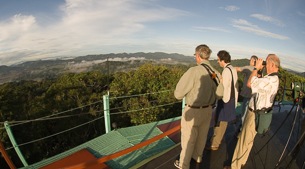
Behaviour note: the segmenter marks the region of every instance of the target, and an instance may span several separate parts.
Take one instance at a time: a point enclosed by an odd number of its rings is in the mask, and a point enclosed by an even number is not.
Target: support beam
[[[105,128],[106,133],[107,133],[111,131],[110,117],[110,113],[109,106],[110,108],[109,103],[109,95],[104,95],[103,98],[104,112]]]
[[[11,142],[18,156],[25,167],[28,166],[28,165],[23,155],[22,154],[22,153],[19,148],[17,143],[11,130],[9,125],[8,121],[5,121],[4,124],[6,131]]]
[[[16,169],[15,165],[13,163],[9,157],[6,151],[2,142],[0,140],[0,151],[6,162],[10,168],[11,169]]]

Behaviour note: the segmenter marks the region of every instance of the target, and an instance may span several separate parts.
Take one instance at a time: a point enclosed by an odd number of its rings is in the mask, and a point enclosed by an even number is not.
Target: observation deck
[[[67,151],[52,157],[23,168],[26,169],[40,168],[45,169],[57,168],[76,169],[84,168],[93,169],[98,168],[125,169],[129,168],[133,169],[137,168],[142,169],[172,169],[176,168],[173,164],[180,152],[180,117],[174,118],[147,124],[114,130]],[[291,109],[292,105],[288,106],[280,106],[282,107],[275,106],[273,112],[273,118],[269,132],[265,135],[257,135],[251,152],[247,162],[243,169],[260,169],[264,168],[271,169],[275,168],[282,169],[280,168],[300,169],[304,167],[305,151],[304,144],[297,148],[297,154],[293,156],[291,152],[294,148],[301,134],[301,128],[303,116],[300,109]],[[221,169],[227,162],[228,157],[233,153],[236,142],[235,132],[237,124],[232,122],[228,127],[223,142],[217,151],[212,151],[204,150],[202,163],[198,164],[194,161],[191,161],[191,168],[196,169]],[[240,112],[240,106],[237,110],[237,114]]]

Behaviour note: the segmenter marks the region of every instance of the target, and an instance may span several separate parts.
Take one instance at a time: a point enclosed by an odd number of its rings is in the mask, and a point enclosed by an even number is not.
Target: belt
[[[264,111],[268,113],[273,109],[271,108],[263,108],[259,110],[255,110],[258,111]],[[248,107],[248,109],[253,112],[255,111],[251,108],[249,107]]]
[[[185,106],[196,109],[206,108],[210,106],[212,105],[200,106],[193,106],[186,104],[185,105]]]

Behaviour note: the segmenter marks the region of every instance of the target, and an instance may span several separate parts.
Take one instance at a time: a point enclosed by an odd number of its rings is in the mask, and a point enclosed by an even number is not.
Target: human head
[[[277,55],[273,54],[269,54],[266,59],[266,66],[267,74],[274,73],[274,72],[278,72],[280,65],[280,60]]]
[[[217,55],[218,57],[218,62],[221,67],[224,67],[226,64],[231,62],[231,57],[229,53],[230,52],[224,51],[226,50],[223,50],[219,51]]]
[[[256,59],[257,61],[258,57],[254,55],[252,55],[250,59],[250,64],[251,66],[255,66],[256,62]]]
[[[212,52],[212,51],[207,45],[203,44],[202,44],[198,46],[197,46],[195,50],[195,54],[194,54],[196,58],[197,63],[201,63],[199,62],[204,59],[204,60],[208,60]]]

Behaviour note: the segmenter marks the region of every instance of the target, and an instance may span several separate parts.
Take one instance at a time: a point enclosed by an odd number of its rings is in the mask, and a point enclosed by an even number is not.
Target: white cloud
[[[289,39],[289,37],[282,35],[281,35],[266,31],[262,29],[256,25],[253,24],[245,20],[241,19],[237,20],[233,20],[233,27],[240,29],[240,30],[248,32],[253,33],[260,36],[269,37],[276,39],[285,40]]]
[[[279,20],[274,18],[272,18],[272,17],[260,14],[252,14],[251,17],[267,22],[274,24],[278,26],[283,27],[286,25]]]
[[[193,27],[194,30],[199,31],[213,31],[224,32],[228,33],[231,31],[218,27]]]
[[[5,22],[0,23],[0,28],[1,26],[0,33],[0,42],[4,42],[6,41],[19,39],[21,36],[27,33],[29,33],[33,30],[36,30],[37,27],[35,17],[31,16],[27,16],[19,14],[16,14],[7,21]]]
[[[146,24],[150,22],[166,21],[181,16],[188,15],[187,12],[171,8],[161,7],[153,3],[131,0],[116,1],[110,0],[66,0],[66,3],[58,8],[61,9],[60,19],[54,22],[46,24],[42,24],[37,21],[38,16],[30,15],[27,16],[19,14],[12,17],[5,22],[0,22],[0,45],[6,47],[0,51],[0,64],[10,64],[21,61],[40,59],[48,57],[76,56],[85,55],[93,53],[103,53],[106,47],[108,50],[112,45],[118,48],[125,45],[133,46],[133,44],[140,45],[144,43],[133,37],[146,29]]]
[[[236,6],[232,5],[228,6],[227,5],[224,9],[227,11],[230,11],[231,12],[239,10],[240,8]]]

